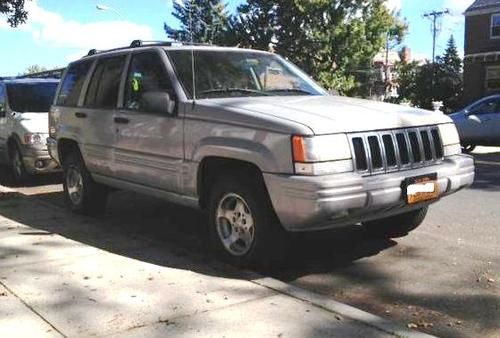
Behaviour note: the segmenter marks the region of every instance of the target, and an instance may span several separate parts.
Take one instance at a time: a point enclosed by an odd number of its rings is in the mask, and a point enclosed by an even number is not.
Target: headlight
[[[460,144],[459,134],[458,133],[455,124],[451,123],[447,123],[449,124],[443,124],[439,125],[439,128],[442,140],[443,145],[449,145]]]
[[[36,133],[26,133],[24,136],[24,140],[26,144],[32,145],[39,144],[44,144],[46,143],[46,139],[48,135],[44,134]]]
[[[441,138],[443,145],[443,151],[445,157],[454,155],[462,153],[461,152],[460,139],[456,127],[454,123],[449,123],[445,124],[438,125],[440,132]]]
[[[334,134],[336,135],[309,136],[293,136],[292,140],[293,158],[296,173],[306,175],[321,175],[346,172],[353,171],[352,158],[348,139],[345,134]]]

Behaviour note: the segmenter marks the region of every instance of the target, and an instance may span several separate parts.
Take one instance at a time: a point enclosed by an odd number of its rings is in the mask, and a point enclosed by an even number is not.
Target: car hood
[[[449,118],[443,114],[425,110],[373,101],[337,96],[274,96],[270,97],[231,98],[202,100],[210,105],[229,107],[242,113],[250,114],[254,113],[267,115],[295,122],[309,127],[314,134],[325,134],[341,132],[353,132],[386,129],[392,129],[452,122]]]
[[[26,132],[35,133],[48,133],[48,113],[40,112],[34,113],[26,112],[24,113],[15,113],[14,117]]]

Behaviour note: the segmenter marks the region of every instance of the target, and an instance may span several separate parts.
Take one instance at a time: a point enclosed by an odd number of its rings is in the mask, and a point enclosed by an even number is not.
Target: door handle
[[[128,118],[120,117],[114,117],[114,122],[120,124],[127,124],[129,123],[129,119]]]
[[[86,118],[87,116],[87,114],[82,112],[76,112],[75,115],[77,118]]]

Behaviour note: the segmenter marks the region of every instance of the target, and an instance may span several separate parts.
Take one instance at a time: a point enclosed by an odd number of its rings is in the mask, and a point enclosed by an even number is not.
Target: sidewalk
[[[408,337],[427,337],[425,335],[351,307],[251,272],[241,271],[190,252],[186,253],[174,244],[157,241],[153,238],[141,238],[109,229],[104,221],[74,215],[64,210],[24,196],[0,186],[0,330],[2,338],[13,337],[108,336],[125,337],[379,337],[395,336]]]

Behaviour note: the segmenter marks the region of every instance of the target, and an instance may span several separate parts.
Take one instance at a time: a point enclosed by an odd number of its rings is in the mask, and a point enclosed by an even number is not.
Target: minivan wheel
[[[476,147],[476,145],[470,144],[466,145],[463,145],[462,148],[462,152],[468,154],[472,152]]]
[[[23,158],[20,150],[17,145],[12,145],[10,151],[10,158],[12,174],[15,183],[23,183],[28,177],[28,175],[24,165]]]
[[[286,233],[280,225],[272,207],[263,183],[255,184],[256,180],[240,177],[228,177],[216,181],[212,186],[209,198],[208,209],[210,242],[213,249],[222,259],[239,266],[246,266],[257,265],[264,266],[281,261],[285,254],[288,241]]]
[[[386,218],[365,222],[362,223],[366,226],[366,230],[369,235],[380,238],[397,238],[406,236],[411,231],[415,229],[422,224],[426,216],[429,207],[423,207],[423,208],[405,213]]]
[[[89,215],[95,215],[102,214],[105,210],[108,192],[107,188],[93,181],[91,176],[87,169],[81,156],[78,152],[73,152],[67,156],[63,163],[63,184],[65,200],[69,208],[74,212]]]

